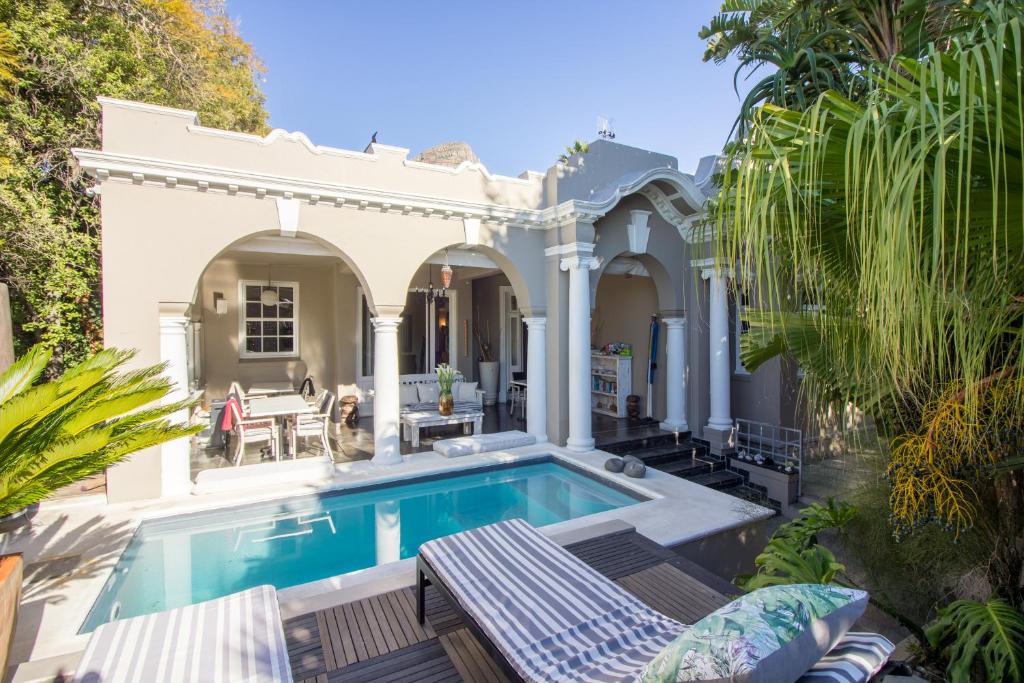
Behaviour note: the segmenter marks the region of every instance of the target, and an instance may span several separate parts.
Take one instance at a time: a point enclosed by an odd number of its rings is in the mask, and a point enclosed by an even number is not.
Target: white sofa
[[[399,375],[399,393],[400,409],[407,410],[414,406],[432,403],[436,405],[437,380],[434,373]],[[456,403],[474,402],[479,408],[483,406],[484,393],[475,382],[469,383],[464,381],[464,377],[460,374],[456,378],[453,392]],[[372,415],[372,393],[374,386],[373,377],[358,380],[357,388],[360,396],[360,414],[364,416]],[[339,396],[346,395],[339,392]]]

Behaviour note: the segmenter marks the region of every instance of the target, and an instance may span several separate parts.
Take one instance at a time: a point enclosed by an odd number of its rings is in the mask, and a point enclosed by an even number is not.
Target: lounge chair
[[[291,683],[292,679],[285,639],[275,589],[270,586],[261,586],[218,599],[153,614],[116,621],[100,626],[93,632],[82,660],[76,668],[74,683],[111,683],[143,681],[147,683],[179,683],[185,681],[271,683]]]
[[[521,520],[517,518],[423,543],[417,559],[417,612],[421,625],[425,619],[425,590],[428,585],[435,586],[511,681],[633,681],[660,651],[682,633],[686,626],[657,612]],[[866,681],[887,659],[893,645],[879,635],[850,633],[800,681]]]

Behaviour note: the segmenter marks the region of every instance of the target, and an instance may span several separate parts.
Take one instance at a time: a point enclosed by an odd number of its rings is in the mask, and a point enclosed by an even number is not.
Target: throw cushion
[[[648,664],[640,679],[646,683],[665,683],[686,681],[751,683],[795,681],[828,652],[849,629],[866,608],[868,596],[865,592],[833,585],[799,584],[764,588],[745,595],[714,612],[687,629]]]
[[[418,396],[420,402],[429,403],[437,403],[439,398],[439,389],[436,382],[432,382],[428,383],[423,383],[418,385]]]
[[[453,389],[456,401],[472,402],[476,402],[476,394],[478,383],[476,382],[456,382]]]
[[[400,405],[407,405],[419,402],[419,397],[416,384],[400,384]]]

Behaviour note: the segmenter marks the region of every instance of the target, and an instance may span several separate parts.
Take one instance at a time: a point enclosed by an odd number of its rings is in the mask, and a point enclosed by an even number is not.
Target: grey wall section
[[[642,397],[641,414],[646,414],[649,329],[651,316],[659,313],[658,294],[651,279],[646,277],[629,277],[622,275],[603,275],[599,282],[596,300],[597,305],[592,314],[592,341],[597,348],[612,342],[626,342],[632,344],[633,351],[631,392]],[[657,358],[658,368],[655,377],[653,415],[658,419],[664,419],[665,403],[665,334],[662,328]]]
[[[571,199],[588,200],[603,199],[605,193],[613,189],[623,177],[632,173],[638,173],[661,167],[677,169],[679,164],[674,157],[604,140],[597,140],[590,143],[588,153],[573,159],[566,165],[558,164],[549,171],[545,179],[545,204],[551,206]]]
[[[479,328],[481,338],[485,341],[489,340],[495,361],[500,359],[500,335],[502,322],[500,318],[500,286],[510,286],[509,280],[503,273],[491,276],[472,280],[472,311],[473,321]],[[471,376],[474,381],[479,381],[477,360],[480,356],[480,348],[475,338],[471,339],[473,367]]]

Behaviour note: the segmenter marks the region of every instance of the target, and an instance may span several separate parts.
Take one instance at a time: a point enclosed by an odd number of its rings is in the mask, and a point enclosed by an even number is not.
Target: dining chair
[[[322,445],[327,454],[333,458],[333,453],[329,441],[329,426],[332,412],[336,398],[335,394],[327,390],[321,390],[316,403],[317,409],[316,413],[296,415],[292,425],[292,459],[297,458],[298,439],[305,437],[319,437]]]
[[[272,454],[276,462],[280,459],[278,448],[279,438],[279,430],[276,422],[273,418],[245,419],[240,411],[238,403],[230,400],[228,404],[232,414],[232,428],[236,441],[234,465],[240,466],[245,447],[249,443],[269,442]]]

